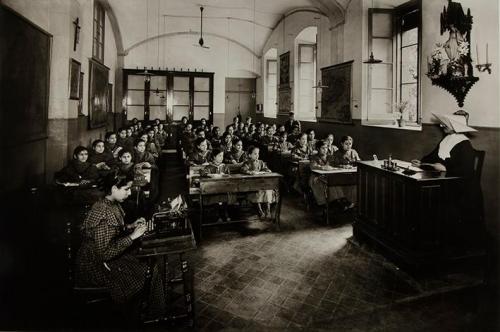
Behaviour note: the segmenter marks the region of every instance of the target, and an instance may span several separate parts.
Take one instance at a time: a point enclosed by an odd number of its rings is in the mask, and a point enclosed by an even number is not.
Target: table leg
[[[328,188],[327,181],[325,181],[324,186],[325,203],[326,215],[326,224],[329,225],[330,225],[329,214],[329,192]]]
[[[275,214],[275,221],[279,230],[281,230],[280,219],[281,208],[282,202],[282,184],[280,179],[279,182],[280,180],[278,187],[278,199]]]
[[[199,197],[200,211],[199,221],[198,230],[198,235],[200,242],[202,239],[202,230],[203,212],[203,196],[201,193]]]

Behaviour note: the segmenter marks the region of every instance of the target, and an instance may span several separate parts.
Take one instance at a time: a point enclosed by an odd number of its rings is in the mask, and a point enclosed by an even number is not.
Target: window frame
[[[318,83],[317,76],[317,43],[298,42],[297,47],[297,56],[298,54],[297,63],[298,77],[297,88],[298,97],[297,99],[298,103],[297,107],[301,107],[300,106],[301,79],[301,69],[302,63],[306,63],[301,61],[302,57],[302,48],[312,48],[313,55],[312,64],[312,69],[313,75],[312,82],[312,86],[314,86]],[[297,118],[303,121],[317,121],[317,92],[315,88],[312,88],[312,101],[311,105],[314,111],[314,115],[311,117],[304,117],[301,109],[299,108],[295,113]]]
[[[92,58],[100,63],[104,64],[104,58],[105,36],[105,10],[103,6],[97,1],[94,2],[93,21],[93,27],[92,50]]]
[[[403,73],[402,58],[402,33],[403,31],[401,19],[406,15],[412,12],[417,11],[416,27],[418,28],[417,53],[417,78],[415,84],[417,84],[416,109],[416,121],[406,123],[402,129],[413,130],[421,130],[422,122],[421,97],[422,85],[420,72],[422,65],[422,14],[421,2],[418,0],[413,0],[394,8],[368,8],[368,55],[373,49],[373,15],[379,13],[390,13],[392,25],[392,89],[392,105],[402,100],[402,77]],[[391,127],[398,127],[393,124],[388,124],[390,121],[389,116],[386,120],[381,117],[377,117],[374,115],[383,113],[373,113],[372,102],[372,66],[386,65],[386,61],[381,64],[377,64],[369,65],[367,72],[367,91],[366,95],[367,99],[366,114],[363,115],[363,124],[368,126]],[[394,113],[393,109],[390,113]]]
[[[276,58],[267,58],[265,61],[266,65],[265,70],[266,68],[265,95],[265,103],[263,113],[265,117],[266,115],[276,117],[278,112],[277,102],[278,98],[278,59]],[[266,111],[266,108],[270,105],[269,102],[270,100],[268,91],[269,83],[269,66],[271,62],[275,62],[275,73],[271,74],[274,76],[275,85],[274,105],[274,109],[270,111]]]

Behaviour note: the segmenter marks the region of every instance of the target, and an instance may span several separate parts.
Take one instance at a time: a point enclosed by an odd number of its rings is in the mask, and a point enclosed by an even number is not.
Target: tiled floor
[[[350,241],[353,228],[348,224],[334,228],[317,224],[301,207],[297,198],[288,197],[283,206],[282,231],[278,232],[271,224],[256,222],[225,228],[214,229],[208,234],[198,250],[191,256],[191,264],[195,269],[195,278],[197,325],[200,329],[212,330],[226,327],[271,328],[318,328],[329,322],[349,316],[368,312],[442,291],[449,287],[471,287],[481,279],[461,276],[449,281],[442,278],[435,283],[428,280],[415,280],[379,255]]]

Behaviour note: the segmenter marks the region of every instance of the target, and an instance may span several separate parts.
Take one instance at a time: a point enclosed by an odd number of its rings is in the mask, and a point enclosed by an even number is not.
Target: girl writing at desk
[[[200,137],[196,139],[195,144],[195,149],[191,154],[188,159],[190,165],[204,165],[208,164],[211,159],[211,154],[209,150],[208,149],[208,142],[205,137]]]
[[[350,136],[343,136],[340,141],[340,149],[334,153],[334,161],[336,166],[347,166],[355,163],[360,160],[360,158],[356,150],[352,149],[353,143],[353,138]]]
[[[98,176],[98,170],[95,165],[92,164],[88,161],[89,153],[88,149],[82,146],[79,146],[74,149],[73,158],[66,167],[63,168],[56,176],[56,181],[63,183],[77,183],[83,186],[88,186],[92,184],[97,180]]]
[[[270,173],[271,171],[263,161],[259,159],[259,148],[254,146],[250,146],[248,150],[248,160],[244,162],[241,169],[241,173],[245,174],[254,175],[264,173]],[[273,190],[260,190],[256,193],[253,193],[249,195],[248,199],[250,202],[257,203],[258,211],[260,218],[265,218],[267,214],[270,218],[271,216],[270,204],[276,201],[276,196]],[[264,203],[266,207],[266,213],[263,212],[261,204]]]
[[[298,138],[295,146],[291,153],[292,155],[292,160],[298,161],[303,160],[308,160],[312,152],[308,144],[308,136],[306,133],[302,133]]]

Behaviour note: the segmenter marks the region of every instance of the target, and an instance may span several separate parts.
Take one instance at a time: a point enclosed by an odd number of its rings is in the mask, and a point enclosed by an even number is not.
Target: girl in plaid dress
[[[128,177],[111,174],[104,180],[105,197],[94,204],[81,226],[82,244],[78,252],[76,260],[76,284],[85,286],[107,287],[113,300],[119,304],[127,304],[138,298],[143,288],[145,281],[147,266],[130,253],[129,249],[135,240],[139,238],[146,232],[147,228],[144,218],[140,218],[129,225],[124,225],[124,212],[120,205],[131,193],[132,179]],[[163,297],[163,289],[159,275],[155,268],[153,274],[149,302],[150,313],[159,313],[165,310],[165,301]]]

